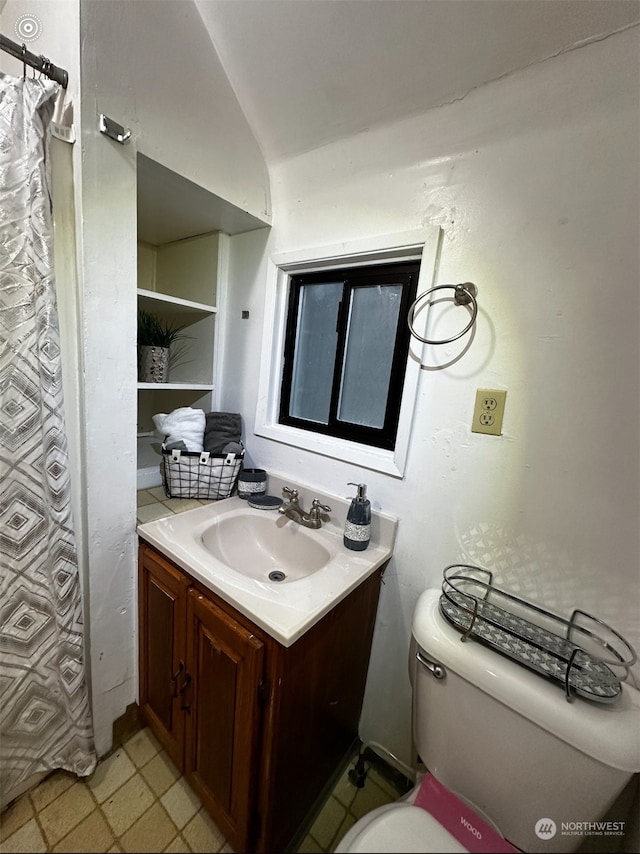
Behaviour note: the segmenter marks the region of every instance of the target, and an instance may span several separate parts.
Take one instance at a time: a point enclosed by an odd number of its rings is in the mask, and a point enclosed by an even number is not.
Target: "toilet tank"
[[[471,639],[462,643],[461,636],[439,613],[440,590],[427,590],[420,596],[414,611],[410,668],[413,691],[413,738],[423,764],[440,782],[494,822],[504,837],[526,852],[572,852],[591,834],[615,835],[624,828],[585,826],[603,817],[635,772],[640,771],[640,693],[626,683],[616,704],[604,705],[581,699],[568,703],[562,688]],[[445,676],[439,680],[415,654],[444,666]],[[547,819],[546,828],[535,829],[541,819]]]

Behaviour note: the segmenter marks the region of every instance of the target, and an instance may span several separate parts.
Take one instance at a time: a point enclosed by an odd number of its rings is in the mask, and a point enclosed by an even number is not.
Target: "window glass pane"
[[[382,429],[384,424],[390,377],[395,346],[398,317],[402,294],[402,285],[394,285],[356,288],[352,292],[343,371],[338,412],[339,419],[350,423]]]
[[[338,311],[343,290],[343,282],[305,285],[301,287],[298,313],[291,393],[290,414],[295,417],[327,425],[329,414],[337,338],[336,327]]]

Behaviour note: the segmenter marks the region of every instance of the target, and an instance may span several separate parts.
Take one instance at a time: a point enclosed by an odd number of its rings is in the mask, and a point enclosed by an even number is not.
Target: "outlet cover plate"
[[[493,435],[502,435],[502,425],[506,399],[506,390],[486,389],[477,389],[471,431]]]

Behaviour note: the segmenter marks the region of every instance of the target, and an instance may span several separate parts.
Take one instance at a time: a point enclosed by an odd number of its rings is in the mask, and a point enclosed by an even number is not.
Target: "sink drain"
[[[278,582],[285,580],[286,574],[279,570],[275,570],[270,572],[268,577],[271,581]]]

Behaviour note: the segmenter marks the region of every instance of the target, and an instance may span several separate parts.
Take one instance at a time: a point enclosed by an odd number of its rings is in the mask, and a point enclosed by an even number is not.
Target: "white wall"
[[[639,648],[637,615],[639,611],[639,281],[638,28],[551,60],[475,91],[459,102],[277,164],[271,173],[275,223],[265,251],[257,234],[234,239],[237,256],[227,339],[233,342],[233,358],[227,358],[224,407],[238,407],[247,422],[247,448],[255,464],[343,496],[351,494],[346,481],[365,481],[375,507],[400,518],[397,547],[382,589],[360,737],[378,741],[406,762],[410,757],[407,655],[412,610],[417,596],[426,586],[439,586],[445,565],[468,561],[492,569],[509,588],[565,614],[577,605],[609,622]],[[245,274],[245,253],[284,252],[403,231],[440,223],[445,233],[438,283],[473,281],[478,285],[480,310],[474,340],[462,358],[456,345],[424,348],[422,372],[406,476],[402,481],[253,436],[265,264],[254,277]],[[469,432],[476,388],[508,389],[502,438]],[[249,321],[239,319],[242,307],[252,309]]]

